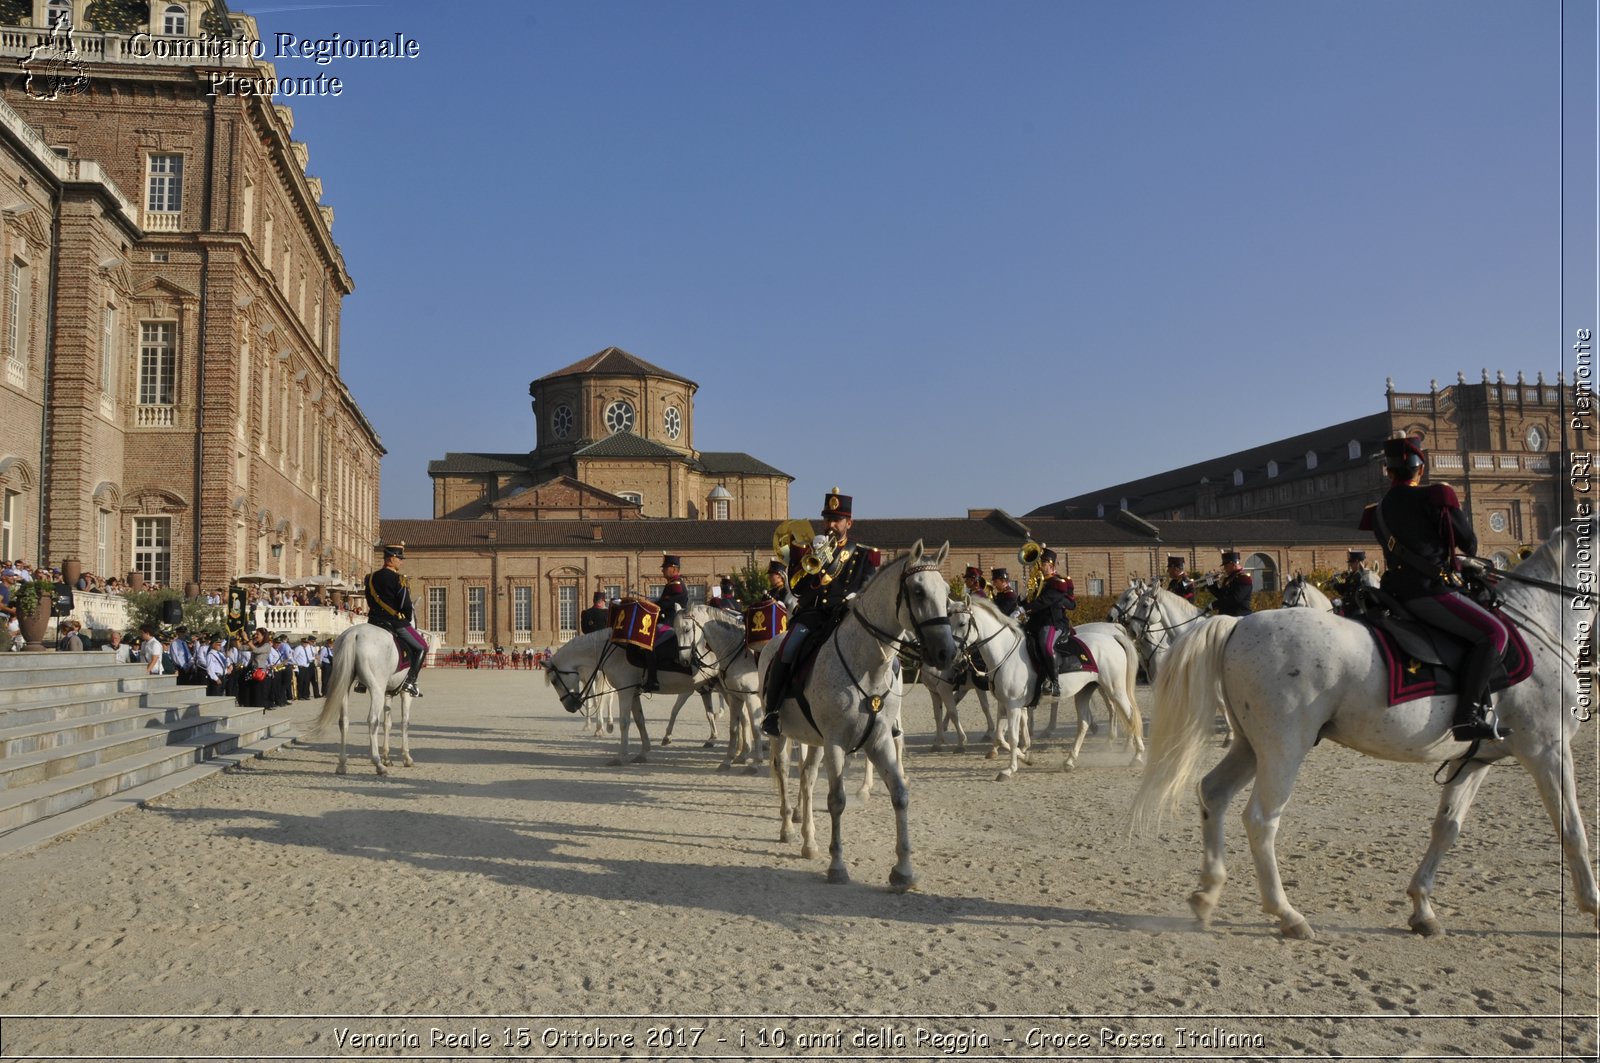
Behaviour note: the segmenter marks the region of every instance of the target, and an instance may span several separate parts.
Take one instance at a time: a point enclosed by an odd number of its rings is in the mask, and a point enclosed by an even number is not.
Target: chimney
[[[591,526],[591,530],[592,540],[598,542],[603,541],[603,525],[596,523]]]

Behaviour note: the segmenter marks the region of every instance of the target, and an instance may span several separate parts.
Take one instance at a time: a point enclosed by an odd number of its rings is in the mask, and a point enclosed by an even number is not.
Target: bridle
[[[939,566],[933,562],[923,561],[908,565],[898,581],[894,614],[898,620],[902,609],[906,610],[910,623],[903,625],[902,630],[912,629],[919,636],[929,627],[950,626],[948,613],[918,621],[906,600],[906,585],[911,577],[926,572],[939,572]],[[868,621],[852,603],[847,618],[853,617],[881,644],[893,646],[897,652],[913,651],[920,656],[924,655],[923,644],[920,638],[904,639],[897,633],[885,631]]]
[[[689,625],[694,636],[686,645],[692,672],[697,673],[703,670],[713,671],[721,679],[726,680],[728,671],[737,661],[740,655],[739,651],[729,654],[726,664],[713,647],[709,638],[705,636],[706,625],[696,618],[689,610],[685,610],[682,615],[685,623]],[[707,652],[702,654],[699,647],[703,641]],[[731,618],[727,623],[732,624]]]
[[[977,641],[969,644],[962,640],[957,640],[958,654],[965,657],[973,668],[977,668],[977,661],[975,657],[981,649],[1007,631],[1011,631],[1016,637],[1011,646],[1002,656],[991,665],[985,662],[986,667],[980,671],[994,673],[1022,647],[1026,636],[1015,628],[1012,623],[1000,618],[997,628],[994,632],[981,638]],[[974,612],[968,604],[952,606],[950,611],[963,613],[970,618],[974,618]],[[968,621],[968,631],[975,631],[977,627],[975,618]]]
[[[1159,652],[1167,649],[1171,641],[1173,632],[1205,618],[1206,614],[1202,612],[1189,619],[1175,623],[1168,621],[1159,599],[1160,587],[1152,583],[1149,588],[1137,597],[1129,611],[1127,618],[1119,621],[1128,631],[1147,658],[1152,658]],[[1151,621],[1152,613],[1159,621],[1159,626]],[[1135,623],[1141,626],[1135,630]],[[1145,651],[1147,641],[1150,647]]]

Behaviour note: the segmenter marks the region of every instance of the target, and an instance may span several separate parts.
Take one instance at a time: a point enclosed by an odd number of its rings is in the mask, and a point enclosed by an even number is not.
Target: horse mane
[[[982,597],[969,597],[966,601],[969,608],[983,611],[998,621],[1003,627],[1007,627],[1018,633],[1022,630],[1021,626],[1012,618],[1001,612],[990,599]]]

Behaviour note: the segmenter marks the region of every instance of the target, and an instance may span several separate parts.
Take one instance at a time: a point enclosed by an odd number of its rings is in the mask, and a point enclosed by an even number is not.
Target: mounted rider
[[[992,600],[997,609],[1005,616],[1012,619],[1018,619],[1022,614],[1019,596],[1011,585],[1008,570],[1002,566],[991,569]]]
[[[1337,599],[1334,604],[1336,613],[1348,617],[1359,617],[1364,611],[1363,603],[1358,591],[1372,585],[1371,574],[1365,567],[1365,550],[1348,550],[1347,555],[1347,570],[1329,579],[1329,587],[1334,593]]]
[[[1169,555],[1167,559],[1168,591],[1193,604],[1195,595],[1195,584],[1186,571],[1186,559],[1179,555]]]
[[[1215,600],[1213,607],[1216,613],[1226,616],[1239,617],[1253,614],[1252,597],[1254,592],[1253,579],[1249,573],[1243,570],[1237,551],[1228,550],[1221,553],[1222,573],[1212,587]]]
[[[774,602],[787,605],[790,597],[787,575],[787,568],[781,560],[773,560],[769,562],[767,575],[768,586],[763,595],[763,600]]]
[[[1041,677],[1040,692],[1060,696],[1059,671],[1055,649],[1058,639],[1072,635],[1072,627],[1067,613],[1076,607],[1074,587],[1071,579],[1057,572],[1057,555],[1053,549],[1046,547],[1041,549],[1038,560],[1041,578],[1040,586],[1034,596],[1025,603],[1024,627],[1029,637],[1027,643],[1037,674]]]
[[[673,625],[679,611],[687,609],[690,604],[688,591],[681,577],[681,559],[678,555],[664,554],[661,565],[664,584],[654,603],[658,609],[655,648],[650,655],[641,689],[645,694],[659,691],[658,670],[663,656],[677,657],[678,651]]]
[[[1493,718],[1489,688],[1493,670],[1510,637],[1507,627],[1496,615],[1459,590],[1462,585],[1458,553],[1470,557],[1477,552],[1477,537],[1451,486],[1440,483],[1421,485],[1427,457],[1413,437],[1385,441],[1385,465],[1392,484],[1381,500],[1365,508],[1359,528],[1373,531],[1382,548],[1386,567],[1380,590],[1400,601],[1415,618],[1467,641],[1470,648],[1461,670],[1458,704],[1451,728],[1456,741],[1498,740],[1511,733]]]
[[[414,697],[422,697],[416,682],[429,646],[414,626],[414,612],[407,579],[399,572],[405,557],[404,541],[383,546],[383,566],[368,576],[365,582],[369,622],[389,631],[400,641],[404,642],[411,650],[411,663],[402,690]]]
[[[807,644],[823,640],[847,616],[848,602],[877,570],[881,562],[881,551],[850,542],[849,535],[853,522],[853,499],[836,488],[826,496],[821,516],[827,532],[826,541],[812,552],[822,565],[813,573],[790,574],[790,582],[796,605],[777,659],[771,662],[763,695],[767,710],[762,730],[771,737],[780,735],[780,709],[795,666]]]
[[[963,581],[968,598],[988,598],[989,594],[986,588],[981,568],[975,565],[969,565],[964,570]]]

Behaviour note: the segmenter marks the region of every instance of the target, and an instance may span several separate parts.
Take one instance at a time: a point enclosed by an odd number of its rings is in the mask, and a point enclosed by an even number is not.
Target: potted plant
[[[28,650],[44,650],[43,641],[48,631],[53,597],[53,584],[38,580],[21,581],[13,588],[10,603],[14,608]]]

